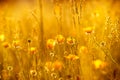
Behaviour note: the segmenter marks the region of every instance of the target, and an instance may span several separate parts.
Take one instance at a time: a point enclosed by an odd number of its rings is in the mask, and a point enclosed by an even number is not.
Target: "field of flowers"
[[[61,0],[0,0],[0,80],[120,80],[120,23],[120,1],[118,0]]]

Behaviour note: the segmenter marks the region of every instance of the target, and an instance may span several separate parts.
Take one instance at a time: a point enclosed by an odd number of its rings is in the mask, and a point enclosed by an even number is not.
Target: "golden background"
[[[120,1],[118,0],[0,0],[0,80],[120,80],[120,50],[119,52],[120,46]]]

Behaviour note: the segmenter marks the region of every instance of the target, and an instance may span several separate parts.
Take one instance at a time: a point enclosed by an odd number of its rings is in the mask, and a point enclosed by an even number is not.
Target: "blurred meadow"
[[[0,80],[120,80],[120,8],[120,0],[0,0]]]

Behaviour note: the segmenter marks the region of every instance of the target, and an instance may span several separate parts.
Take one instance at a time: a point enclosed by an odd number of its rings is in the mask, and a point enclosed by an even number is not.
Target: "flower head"
[[[105,41],[101,41],[103,42],[100,42],[100,45],[101,47],[106,46],[106,42]]]
[[[26,41],[29,43],[31,43],[31,40],[29,39]]]
[[[88,51],[87,47],[83,46],[81,46],[79,50],[81,54],[82,53],[88,53]]]
[[[47,49],[53,50],[55,46],[56,42],[56,41],[52,39],[48,39],[47,42],[46,46],[47,44]]]
[[[56,70],[61,71],[63,68],[63,63],[60,61],[57,61],[53,62],[53,69]]]
[[[12,71],[13,70],[13,66],[8,66],[7,69],[8,71]]]
[[[35,54],[37,51],[36,47],[31,47],[30,49],[30,53],[33,54]]]
[[[61,76],[58,80],[64,80]]]
[[[94,61],[93,62],[94,68],[97,69],[102,69],[106,67],[107,65],[107,63],[98,59]]]
[[[68,37],[67,40],[67,44],[72,45],[76,44],[75,43],[75,39],[72,37]]]
[[[75,55],[71,54],[67,55],[69,56],[65,56],[65,58],[71,60],[75,60],[79,59],[79,57]]]
[[[56,38],[57,42],[61,44],[62,43],[64,43],[65,39],[62,35],[57,35]]]
[[[33,76],[37,76],[37,71],[35,70],[30,70],[30,75]]]
[[[53,57],[56,55],[52,52],[50,52],[50,56]]]
[[[55,73],[51,73],[51,77],[56,78],[57,78],[57,74]]]
[[[2,44],[4,48],[6,48],[10,47],[10,44],[7,42],[3,42],[3,44]]]
[[[83,29],[85,30],[84,31],[89,34],[92,33],[93,29],[92,27],[87,27]]]

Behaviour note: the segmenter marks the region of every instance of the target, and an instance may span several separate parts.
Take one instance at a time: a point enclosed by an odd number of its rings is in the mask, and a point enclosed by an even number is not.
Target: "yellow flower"
[[[30,53],[35,54],[37,50],[36,47],[31,47],[30,49]]]
[[[63,63],[60,61],[58,61],[52,62],[49,61],[45,63],[45,69],[48,71],[53,71],[54,70],[61,71],[63,67]]]
[[[47,42],[46,46],[47,44],[47,49],[53,50],[55,46],[56,43],[55,40],[51,39],[48,39]]]
[[[55,61],[53,64],[53,69],[56,70],[61,71],[63,68],[63,63],[60,61]]]
[[[65,56],[65,58],[71,60],[75,60],[79,59],[79,57],[75,55],[71,54],[67,55],[69,56]]]
[[[67,44],[71,45],[75,44],[75,39],[71,37],[68,37],[67,40]]]
[[[107,65],[107,63],[98,59],[94,61],[93,62],[94,68],[97,69],[104,69]]]
[[[85,29],[84,27],[84,31],[87,33],[92,33],[93,29],[92,27],[86,27]]]
[[[10,47],[10,44],[7,42],[3,42],[3,44],[2,44],[4,48],[6,48]]]
[[[79,50],[81,54],[82,53],[86,53],[84,54],[88,53],[88,51],[87,47],[83,46],[81,46]]]
[[[58,35],[57,34],[56,39],[58,43],[64,43],[65,39],[63,36],[64,35]]]

